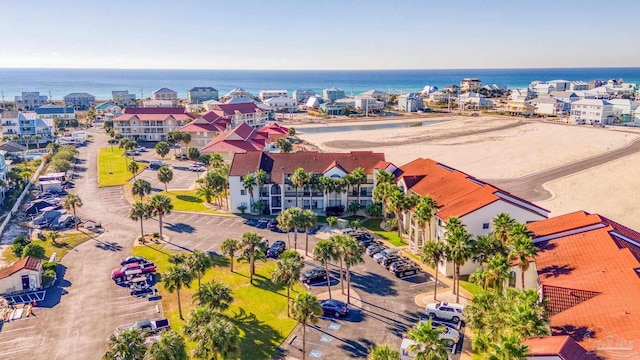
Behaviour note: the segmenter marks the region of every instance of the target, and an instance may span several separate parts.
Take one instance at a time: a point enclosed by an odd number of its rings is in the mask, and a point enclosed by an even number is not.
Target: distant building
[[[446,86],[445,86],[442,91],[446,93],[455,94],[459,94],[461,90],[459,86],[454,84]]]
[[[483,95],[478,93],[472,92],[468,92],[461,94],[458,98],[458,106],[462,108],[469,109],[489,109],[493,108],[493,102],[489,100]]]
[[[233,98],[242,97],[251,98],[253,95],[249,92],[246,90],[242,88],[236,88],[228,92],[225,96],[225,98]]]
[[[599,99],[582,99],[571,104],[570,121],[575,123],[598,124],[609,124],[613,123],[613,104],[605,100]]]
[[[25,144],[27,143],[27,136],[29,137],[28,142],[32,144],[35,142],[31,140],[34,136],[38,135],[45,139],[51,139],[53,132],[52,126],[47,125],[43,119],[38,118],[37,112],[8,111],[4,111],[1,116],[2,122],[2,132],[3,136],[17,136],[19,140],[18,141]]]
[[[66,105],[74,108],[77,110],[88,110],[91,106],[95,104],[96,101],[95,96],[87,93],[72,93],[67,95],[63,98]]]
[[[178,103],[177,92],[167,88],[162,88],[155,90],[152,94],[152,99],[154,100],[167,101],[171,101],[172,105],[173,106],[177,106]]]
[[[416,93],[409,93],[398,96],[398,111],[415,112],[424,109],[424,99],[420,94]]]
[[[114,129],[115,133],[121,135],[125,138],[133,140],[152,141],[165,141],[167,133],[177,130],[193,120],[195,116],[191,114],[185,113],[185,109],[180,107],[174,107],[172,108],[126,108],[125,113],[113,119]]]
[[[568,90],[573,91],[578,91],[587,90],[589,89],[589,85],[587,82],[581,81],[572,81]]]
[[[121,107],[132,107],[136,106],[136,95],[132,93],[130,94],[127,89],[123,91],[112,91],[112,99],[115,104]]]
[[[569,103],[580,100],[580,97],[573,91],[553,91],[548,95],[554,98],[558,99],[566,103]]]
[[[341,115],[345,108],[349,108],[348,104],[344,104],[333,102],[335,103],[323,103],[319,104],[319,107],[321,111],[328,115],[336,116],[337,115]],[[312,101],[312,97],[308,102]]]
[[[171,100],[156,100],[153,99],[149,100],[143,100],[142,103],[142,107],[147,108],[169,108],[174,107],[174,102]]]
[[[316,96],[316,95],[315,91],[306,89],[302,90],[294,90],[291,97],[299,103],[302,103],[307,101],[310,97]]]
[[[333,102],[339,99],[341,99],[345,97],[345,93],[343,89],[335,88],[337,87],[331,87],[333,88],[329,88],[323,89],[323,98],[327,100],[329,102]]]
[[[571,90],[571,82],[566,80],[551,80],[546,83],[554,87],[554,91],[567,91]]]
[[[297,111],[298,102],[293,99],[285,96],[281,96],[279,97],[273,97],[266,99],[263,103],[271,107],[275,111],[293,112]]]
[[[43,271],[42,264],[42,260],[31,256],[28,256],[7,267],[0,270],[0,295],[4,295],[14,293],[31,291],[42,287],[42,277]]]
[[[537,97],[542,96],[548,95],[552,92],[556,91],[556,89],[553,85],[546,83],[538,83],[540,84],[535,84],[532,89],[533,92]]]
[[[482,86],[482,82],[477,78],[465,78],[461,81],[460,86],[461,92],[478,92]]]
[[[36,108],[47,104],[48,98],[47,96],[41,95],[37,92],[22,92],[21,96],[15,96],[15,103],[16,109],[21,110],[32,110]]]
[[[206,102],[205,100],[202,104],[207,111],[212,110],[215,106],[220,104],[224,104],[225,103],[218,100],[207,100]]]
[[[378,100],[375,98],[367,96],[362,96],[354,98],[354,106],[356,110],[360,110],[366,113],[383,110],[385,106],[385,102]]]
[[[640,104],[632,100],[628,99],[612,99],[607,101],[613,105],[612,110],[615,122],[630,122],[634,121],[634,114],[638,108],[639,108]]]
[[[220,116],[219,113],[212,111],[208,111],[179,129],[180,132],[189,133],[191,137],[191,141],[190,146],[194,146],[200,148],[204,146],[221,133],[227,130],[230,126],[231,121]]]
[[[265,101],[272,98],[277,98],[288,97],[288,92],[285,90],[261,90],[259,93],[259,97],[261,101]]]
[[[76,119],[75,109],[72,107],[62,107],[54,105],[45,105],[34,110],[37,115],[37,117],[45,122],[47,126],[53,130],[55,126],[55,121],[57,120],[64,124],[68,125],[70,121]]]
[[[218,90],[212,87],[195,87],[190,89],[187,94],[189,103],[194,104],[201,104],[206,101],[211,100],[219,100]]]
[[[323,99],[316,96],[312,96],[306,101],[305,106],[306,108],[313,109],[318,109],[323,102]]]
[[[377,90],[373,89],[375,90],[371,90],[361,93],[361,97],[367,97],[375,99],[375,100],[383,102],[385,105],[388,100],[389,96],[386,92],[385,92]]]
[[[549,97],[540,97],[529,101],[534,107],[534,114],[541,115],[551,115],[560,116],[565,114],[565,103],[561,100],[555,98]],[[569,107],[570,110],[570,104]]]

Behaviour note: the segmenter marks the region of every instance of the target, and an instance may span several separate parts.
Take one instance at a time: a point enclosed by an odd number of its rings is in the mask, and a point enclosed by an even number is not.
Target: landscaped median
[[[124,185],[132,178],[133,174],[127,170],[127,164],[132,160],[124,158],[124,149],[107,147],[108,148],[100,148],[98,155],[98,182],[100,187]],[[145,163],[138,162],[139,168],[138,173],[142,172],[147,166]]]
[[[55,242],[51,241],[48,235],[51,232],[47,231],[43,232],[43,239],[34,239],[29,243],[38,245],[44,248],[46,258],[50,258],[53,253],[56,253],[56,257],[58,261],[64,257],[69,251],[86,241],[99,235],[85,229],[79,230],[70,230],[57,233],[59,234]],[[2,254],[7,263],[11,263],[19,260],[19,257],[14,254],[11,247],[7,247]]]
[[[407,243],[402,237],[398,236],[397,231],[386,231],[380,227],[381,219],[377,218],[368,219],[362,223],[362,227],[363,227],[374,233],[390,243],[395,246],[399,247],[407,245]]]
[[[227,214],[226,212],[218,211],[207,207],[205,200],[197,195],[195,190],[168,190],[170,191],[160,193],[170,198],[173,205],[173,210],[176,211],[193,212],[215,214]]]
[[[241,340],[240,347],[242,359],[266,359],[275,357],[277,353],[277,348],[295,327],[297,322],[287,316],[287,305],[286,288],[274,284],[271,280],[271,273],[275,268],[276,262],[257,262],[253,287],[249,282],[249,265],[245,262],[234,264],[234,272],[229,271],[229,258],[214,255],[213,259],[214,265],[201,279],[202,285],[213,280],[226,284],[232,291],[234,299],[229,309],[224,312],[239,329]],[[164,289],[160,280],[158,287],[161,295],[164,314],[170,321],[173,330],[184,335],[183,327],[188,319],[189,310],[196,308],[196,304],[191,301],[193,295],[197,290],[198,282],[194,279],[189,290],[183,288],[180,292],[184,321],[179,318],[176,293],[170,293]],[[155,263],[159,268],[161,274],[173,265],[169,261],[169,255],[177,253],[166,250],[158,245],[146,245],[133,247],[133,255],[142,256]],[[292,288],[292,297],[303,290],[299,284]],[[194,348],[194,343],[185,338],[189,351]]]

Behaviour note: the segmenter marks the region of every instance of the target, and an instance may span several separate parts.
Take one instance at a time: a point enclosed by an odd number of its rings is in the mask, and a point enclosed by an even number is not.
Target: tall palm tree
[[[419,201],[415,208],[414,214],[413,215],[417,222],[419,227],[421,227],[423,231],[423,245],[427,243],[427,227],[428,229],[429,238],[431,238],[431,222],[437,208],[437,204],[433,198],[429,196],[423,196]]]
[[[400,352],[386,344],[382,345],[374,345],[371,349],[367,359],[370,360],[396,360],[400,359]]]
[[[398,224],[397,230],[397,234],[400,238],[402,236],[402,232],[403,226],[401,222],[401,214],[405,208],[405,202],[406,198],[404,193],[400,189],[396,185],[392,192],[387,199],[387,208],[393,212]]]
[[[387,204],[389,199],[395,191],[400,191],[397,185],[389,183],[384,182],[377,185],[373,192],[373,200],[382,204],[383,219],[386,223],[387,219]]]
[[[254,201],[254,188],[256,185],[256,178],[254,174],[246,174],[242,179],[242,184],[245,189],[246,189],[250,196],[250,210],[252,206]]]
[[[152,344],[148,349],[144,357],[144,360],[188,360],[189,358],[187,353],[185,341],[181,335],[172,330],[170,330],[161,332],[160,339]]]
[[[255,253],[259,247],[262,237],[254,232],[245,232],[242,236],[242,243],[241,241],[242,246],[249,256],[250,270],[250,284],[254,285],[253,284],[253,277],[255,273]]]
[[[218,359],[218,355],[221,359],[233,359],[240,358],[240,337],[238,329],[228,318],[216,311],[202,307],[191,310],[189,321],[184,328],[184,332],[187,337],[196,343],[193,352],[193,356],[198,359],[208,360],[213,359]]]
[[[433,327],[431,318],[427,321],[423,321],[419,322],[411,329],[407,332],[407,338],[413,340],[415,344],[410,345],[407,350],[411,353],[415,354],[414,358],[417,360],[444,360],[448,358],[448,351],[442,338],[441,339],[441,334],[446,330],[442,327]]]
[[[265,171],[263,169],[259,169],[255,172],[255,176],[256,184],[258,188],[258,197],[260,202],[262,199],[262,189],[264,185],[268,182],[269,178],[269,174]]]
[[[135,196],[140,196],[140,200],[142,201],[145,195],[148,195],[151,191],[151,184],[146,180],[142,179],[139,179],[135,180],[132,186],[132,194]]]
[[[227,310],[233,301],[232,293],[228,286],[223,283],[212,281],[203,285],[193,296],[193,301],[198,303],[200,307],[205,307],[212,310],[223,311]]]
[[[40,135],[38,134],[33,137],[34,141],[35,140],[38,151],[40,148],[40,139],[41,141],[43,137]]]
[[[515,335],[507,335],[501,334],[498,342],[491,344],[488,360],[525,360],[528,358],[529,350],[528,346],[524,344],[519,336]]]
[[[472,244],[472,254],[471,259],[475,262],[482,264],[486,263],[491,257],[499,254],[505,256],[507,255],[507,248],[503,245],[501,241],[494,236],[494,234],[489,234],[487,235],[481,235],[477,236],[476,240]]]
[[[295,206],[299,208],[298,199],[298,189],[303,188],[306,183],[308,177],[303,168],[297,168],[294,172],[290,177],[290,181],[293,186],[294,186],[296,193],[296,202]]]
[[[162,231],[163,227],[163,216],[169,214],[173,208],[173,204],[171,203],[171,199],[165,195],[161,194],[156,194],[150,199],[149,205],[154,216],[158,216],[159,225],[159,229],[160,239],[163,239],[163,235]]]
[[[208,269],[212,267],[212,260],[210,256],[202,251],[196,250],[192,254],[188,256],[185,262],[188,269],[197,277],[198,283],[199,290],[201,286],[201,277],[205,274]]]
[[[327,286],[329,294],[329,298],[332,299],[331,288],[331,279],[329,270],[328,266],[330,261],[336,259],[337,257],[335,246],[335,242],[328,240],[320,240],[316,245],[313,250],[313,260],[316,261],[325,267],[326,276],[327,282]]]
[[[509,234],[513,228],[516,223],[516,221],[510,217],[509,213],[499,213],[492,221],[493,229],[493,233],[502,243],[504,245],[508,244]]]
[[[365,171],[362,167],[356,167],[350,174],[354,184],[356,186],[357,192],[357,203],[360,204],[360,199],[361,195],[360,193],[361,185],[367,182],[367,175]]]
[[[78,227],[79,223],[77,219],[76,212],[76,208],[79,208],[83,206],[83,204],[81,198],[74,194],[68,194],[63,200],[62,205],[64,209],[73,211],[73,215],[74,219],[75,229],[78,230]]]
[[[151,208],[147,204],[137,201],[131,208],[129,212],[129,219],[136,221],[140,221],[141,236],[141,240],[144,240],[144,220],[149,219],[151,215]]]
[[[172,180],[173,176],[173,172],[168,166],[164,165],[159,168],[157,172],[158,180],[163,183],[164,183],[165,187],[165,191],[169,191],[167,189],[167,184]]]
[[[196,191],[196,195],[199,197],[204,197],[204,198],[207,203],[211,203],[211,201],[216,195],[216,190],[212,187],[206,184],[201,185]]]
[[[518,267],[520,268],[521,276],[521,280],[522,290],[526,289],[525,288],[525,273],[529,268],[530,264],[530,260],[537,255],[537,247],[533,243],[532,238],[527,236],[518,236],[513,239],[512,244],[511,252],[509,257],[518,261]]]
[[[137,162],[133,161],[127,165],[128,172],[132,173],[135,182],[136,176],[136,175],[140,167],[139,166]]]
[[[141,329],[127,329],[117,334],[113,334],[109,337],[108,344],[108,351],[104,354],[103,359],[108,360],[116,359],[121,360],[136,360],[143,359],[147,350],[145,343],[145,336]]]
[[[378,170],[375,175],[376,185],[379,185],[383,183],[394,184],[395,184],[396,180],[394,175],[390,173],[385,170]]]
[[[317,216],[311,209],[306,209],[301,211],[301,223],[302,227],[305,231],[305,256],[309,256],[308,252],[309,244],[309,232],[316,226],[317,222]]]
[[[229,256],[230,258],[230,271],[233,272],[233,262],[235,255],[241,248],[242,247],[240,243],[237,239],[232,238],[228,238],[223,241],[223,242],[221,246],[221,250],[223,254]]]
[[[343,260],[346,268],[347,288],[347,303],[351,304],[350,303],[350,271],[351,267],[364,262],[365,248],[361,246],[353,237],[349,237],[345,244],[343,255]]]
[[[183,143],[185,148],[187,148],[189,143],[191,142],[191,134],[189,133],[183,132],[179,132],[180,141]],[[181,149],[181,154],[182,152],[182,147]]]
[[[298,282],[301,274],[301,271],[304,266],[302,258],[294,249],[290,249],[283,252],[280,258],[276,264],[276,267],[272,273],[272,281],[275,283],[284,285],[287,289],[287,313],[290,317],[290,304],[291,300],[290,293],[291,287]]]
[[[475,283],[483,287],[484,290],[491,288],[501,292],[504,288],[504,283],[509,277],[510,264],[507,258],[499,254],[490,257],[483,267],[479,268],[471,275],[470,280]]]
[[[421,260],[434,268],[435,272],[434,293],[434,300],[437,300],[437,296],[438,278],[439,273],[438,266],[440,262],[446,258],[446,246],[444,242],[438,241],[429,241],[424,244],[422,248]]]
[[[452,262],[454,266],[454,277],[455,285],[454,289],[456,296],[456,302],[459,302],[459,292],[460,268],[471,256],[471,235],[464,227],[457,217],[451,217],[448,221],[446,226],[447,230],[445,236],[447,243],[447,251],[446,256],[447,260]]]
[[[354,239],[349,236],[345,235],[332,235],[328,240],[334,242],[333,247],[336,257],[339,262],[339,266],[340,270],[339,274],[339,278],[341,286],[341,291],[343,295],[346,295],[344,289],[343,273],[344,265],[345,254],[349,245],[349,239]]]
[[[319,189],[323,192],[325,198],[327,199],[323,202],[326,204],[328,202],[329,198],[329,194],[332,190],[333,186],[333,182],[331,178],[324,176],[322,176],[317,179],[317,185]]]
[[[322,309],[316,296],[307,292],[300,292],[297,296],[293,303],[293,308],[292,310],[294,318],[303,326],[303,360],[306,359],[306,328],[307,324],[315,324],[318,320],[318,316],[322,314]]]
[[[224,159],[220,153],[216,152],[210,154],[211,156],[210,163],[212,168],[217,169],[221,167],[224,163]]]
[[[293,223],[292,214],[287,208],[287,210],[281,211],[277,216],[278,225],[277,225],[280,230],[288,232],[287,233],[287,247],[291,248],[290,233],[293,226],[292,221]]]
[[[167,291],[171,293],[176,292],[177,296],[179,312],[180,319],[184,319],[183,316],[181,306],[180,290],[183,288],[190,288],[193,278],[193,274],[189,270],[182,266],[172,266],[164,273],[162,277],[163,285]]]
[[[304,228],[305,217],[301,208],[295,207],[284,210],[289,213],[290,220],[291,224],[294,234],[294,249],[297,249],[297,244],[298,230]]]
[[[24,135],[22,136],[24,141],[25,141],[25,146],[26,144],[27,150],[29,148],[31,136],[29,135]]]

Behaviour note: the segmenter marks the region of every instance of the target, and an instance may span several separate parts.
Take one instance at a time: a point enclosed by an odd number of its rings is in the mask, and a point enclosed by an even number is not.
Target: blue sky
[[[640,32],[637,27],[640,5],[639,0],[554,0],[456,1],[300,0],[152,1],[142,0],[82,1],[2,0],[0,67],[146,68],[241,69],[419,69],[569,67],[609,67],[640,66]]]

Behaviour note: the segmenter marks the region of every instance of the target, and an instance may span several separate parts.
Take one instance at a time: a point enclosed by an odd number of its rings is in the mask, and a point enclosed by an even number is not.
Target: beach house
[[[316,95],[315,91],[307,89],[300,89],[298,90],[294,90],[292,93],[292,98],[299,103],[304,103],[311,97],[317,96]]]
[[[152,108],[126,108],[123,114],[113,119],[114,131],[125,138],[133,140],[150,141],[165,141],[167,133],[177,130],[193,120],[196,116],[185,112],[185,109],[181,107],[174,107],[170,108],[160,107]]]
[[[187,92],[188,102],[191,104],[201,104],[206,101],[211,100],[219,100],[218,90],[212,87],[194,87]]]
[[[464,93],[465,92],[478,92],[482,85],[482,81],[477,78],[465,78],[461,81],[460,86],[460,91]]]
[[[259,92],[259,96],[260,100],[264,102],[264,101],[269,99],[272,98],[288,97],[288,92],[285,90],[260,90]]]
[[[634,121],[634,115],[635,111],[640,107],[640,103],[634,101],[630,99],[612,99],[607,101],[612,104],[612,110],[615,123],[623,123],[630,122]]]
[[[422,96],[418,93],[406,93],[398,96],[398,103],[397,107],[399,111],[414,112],[424,109],[424,100]]]
[[[285,209],[296,206],[301,208],[310,209],[318,213],[324,213],[326,206],[345,206],[349,203],[360,199],[360,203],[365,206],[372,202],[372,193],[374,185],[374,175],[377,164],[386,165],[384,153],[375,153],[368,151],[355,151],[348,153],[331,153],[309,152],[283,153],[271,153],[256,151],[248,151],[244,153],[236,153],[231,164],[229,176],[230,211],[239,212],[238,207],[244,206],[249,210],[254,202],[259,201],[265,203],[265,214],[276,214]],[[296,188],[291,181],[291,176],[298,168],[302,168],[307,173],[312,173],[313,178],[320,184],[322,176],[333,179],[340,179],[358,167],[362,168],[366,174],[366,181],[361,185],[359,194],[353,186],[349,188],[348,192],[341,191],[337,192],[319,187],[312,187]],[[243,186],[242,178],[246,175],[256,173],[260,168],[268,174],[268,180],[261,188],[255,187],[248,189]]]
[[[136,95],[132,93],[130,94],[127,89],[122,91],[118,90],[119,91],[112,91],[112,99],[115,104],[121,107],[131,107],[136,106]]]
[[[64,107],[48,104],[37,108],[34,110],[38,118],[44,121],[48,127],[52,129],[52,133],[55,126],[56,120],[65,125],[69,125],[71,121],[76,119],[76,115],[74,107]]]
[[[200,148],[204,146],[221,133],[228,130],[231,125],[230,119],[222,117],[217,113],[213,111],[208,111],[198,116],[192,121],[177,130],[181,132],[188,133],[191,137],[191,141],[190,146],[192,146]]]
[[[248,91],[242,88],[234,88],[234,89],[230,91],[224,96],[226,99],[239,98],[251,98],[253,95]]]
[[[48,96],[42,95],[38,92],[22,92],[21,95],[15,96],[14,101],[15,99],[15,105],[17,110],[32,110],[43,105],[47,104]]]
[[[493,108],[493,102],[487,99],[486,96],[479,93],[471,92],[465,92],[458,96],[457,101],[459,108],[464,109],[471,109],[475,110],[480,109],[489,109]]]
[[[360,96],[363,97],[372,98],[385,104],[386,104],[389,98],[389,94],[385,92],[374,89],[361,93]]]
[[[565,114],[565,109],[570,106],[565,103],[561,100],[556,98],[550,97],[538,97],[538,98],[530,100],[530,103],[533,107],[533,113],[537,115],[544,115],[561,116]]]
[[[248,151],[276,151],[274,144],[279,138],[286,138],[289,129],[274,123],[270,124],[258,130],[244,123],[242,123],[235,128],[221,133],[200,149],[202,153],[220,153],[225,161],[232,162],[235,153],[244,153]]]
[[[322,96],[325,100],[329,102],[333,102],[339,99],[345,98],[345,93],[343,89],[341,89],[334,87],[329,88],[323,89]]]
[[[172,106],[176,106],[178,105],[178,101],[177,92],[167,88],[162,87],[152,92],[152,100],[161,101],[170,101]]]
[[[66,105],[72,107],[77,110],[88,110],[91,106],[95,104],[96,100],[95,96],[87,93],[71,93],[63,97],[64,101]]]
[[[50,140],[53,135],[53,123],[51,127],[42,119],[38,117],[38,114],[34,111],[5,111],[0,114],[2,127],[2,136],[15,137],[17,141],[23,144],[33,144],[35,141],[34,137],[39,135],[43,139]]]
[[[274,111],[279,112],[285,112],[289,113],[292,112],[296,112],[298,108],[298,104],[296,100],[285,96],[280,96],[278,97],[271,97],[263,101],[264,104],[270,106]]]
[[[578,124],[612,124],[614,119],[613,112],[613,104],[603,99],[583,99],[571,103],[570,122]]]

